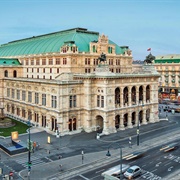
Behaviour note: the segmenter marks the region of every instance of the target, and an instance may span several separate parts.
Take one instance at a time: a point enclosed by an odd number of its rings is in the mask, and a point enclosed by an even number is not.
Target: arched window
[[[4,77],[8,77],[8,71],[6,69],[4,72]]]

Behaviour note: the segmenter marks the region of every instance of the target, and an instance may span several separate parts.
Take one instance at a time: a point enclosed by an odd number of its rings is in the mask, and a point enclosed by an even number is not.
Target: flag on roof
[[[151,51],[151,48],[148,48],[147,51]]]

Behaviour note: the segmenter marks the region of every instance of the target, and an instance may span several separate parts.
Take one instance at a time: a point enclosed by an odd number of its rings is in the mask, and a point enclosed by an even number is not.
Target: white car
[[[135,165],[133,166],[132,166],[126,170],[126,172],[124,174],[125,177],[129,179],[136,177],[140,175],[142,171],[140,167]]]

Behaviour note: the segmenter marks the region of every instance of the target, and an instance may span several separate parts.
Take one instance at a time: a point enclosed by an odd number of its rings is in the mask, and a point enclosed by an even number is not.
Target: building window
[[[28,73],[28,69],[27,67],[27,71]]]
[[[56,65],[60,65],[60,58],[56,58]]]
[[[85,58],[85,65],[90,65],[90,58]]]
[[[59,73],[59,68],[57,68],[57,73]]]
[[[104,105],[104,96],[101,96],[101,106],[103,109]]]
[[[108,47],[108,53],[111,54],[112,54],[112,47]]]
[[[52,68],[50,68],[50,73],[52,73]]]
[[[34,65],[34,60],[31,60],[31,65]]]
[[[46,59],[42,59],[42,65],[46,65]]]
[[[26,60],[26,65],[29,65],[29,60]]]
[[[53,59],[51,59],[53,58],[49,59],[49,65],[53,65]]]
[[[76,107],[76,95],[71,95],[69,99],[69,104],[70,108]]]
[[[26,113],[25,109],[22,109],[22,117],[25,118],[26,117]]]
[[[17,108],[17,115],[20,116],[20,108]]]
[[[17,99],[20,100],[20,90],[17,90]]]
[[[37,68],[37,73],[39,73],[39,68]]]
[[[42,94],[42,105],[45,106],[46,106],[46,94]]]
[[[36,61],[36,65],[40,65],[40,60],[38,58]]]
[[[4,72],[4,77],[8,77],[8,71],[6,69]]]
[[[15,91],[16,90],[12,89],[12,98],[16,97],[15,96]]]
[[[104,106],[104,96],[97,95],[97,107],[99,107],[103,108]]]
[[[43,73],[45,73],[45,68],[43,68]]]
[[[7,97],[10,97],[10,88],[7,88]]]
[[[32,102],[32,92],[28,91],[28,102]]]
[[[35,93],[35,104],[39,104],[39,93]]]
[[[67,58],[63,58],[63,65],[67,64]]]
[[[51,106],[52,108],[56,108],[57,106],[57,97],[52,95],[51,98]]]
[[[22,101],[26,101],[26,93],[23,89],[22,94]]]
[[[90,73],[91,72],[90,68],[85,68],[85,73]]]

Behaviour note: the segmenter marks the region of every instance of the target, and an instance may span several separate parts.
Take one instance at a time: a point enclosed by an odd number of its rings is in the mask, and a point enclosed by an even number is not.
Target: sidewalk
[[[109,162],[116,161],[118,156],[119,159],[119,149],[115,149],[117,150],[111,150],[112,157],[106,157],[107,150],[105,151],[98,152],[85,154],[83,156],[84,159],[82,161],[82,155],[72,156],[74,157],[63,158],[59,160],[44,164],[40,166],[33,166],[31,172],[30,179],[33,180],[66,180],[71,179],[71,176],[74,175],[81,173],[88,170],[93,169]],[[170,133],[171,135],[172,136],[168,138],[167,134],[142,143],[138,146],[134,145],[132,149],[128,148],[129,147],[123,148],[123,156],[124,156],[132,152],[137,150],[140,151],[147,150],[158,145],[163,145],[161,144],[167,143],[173,140],[176,140],[180,138],[180,133],[176,132],[172,133]],[[27,180],[28,179],[27,174],[28,174],[27,170],[24,170],[19,173],[23,180]],[[172,174],[172,178],[171,176],[170,179],[177,177],[179,172],[177,172],[177,175]],[[62,164],[62,171],[60,171],[59,165]]]

